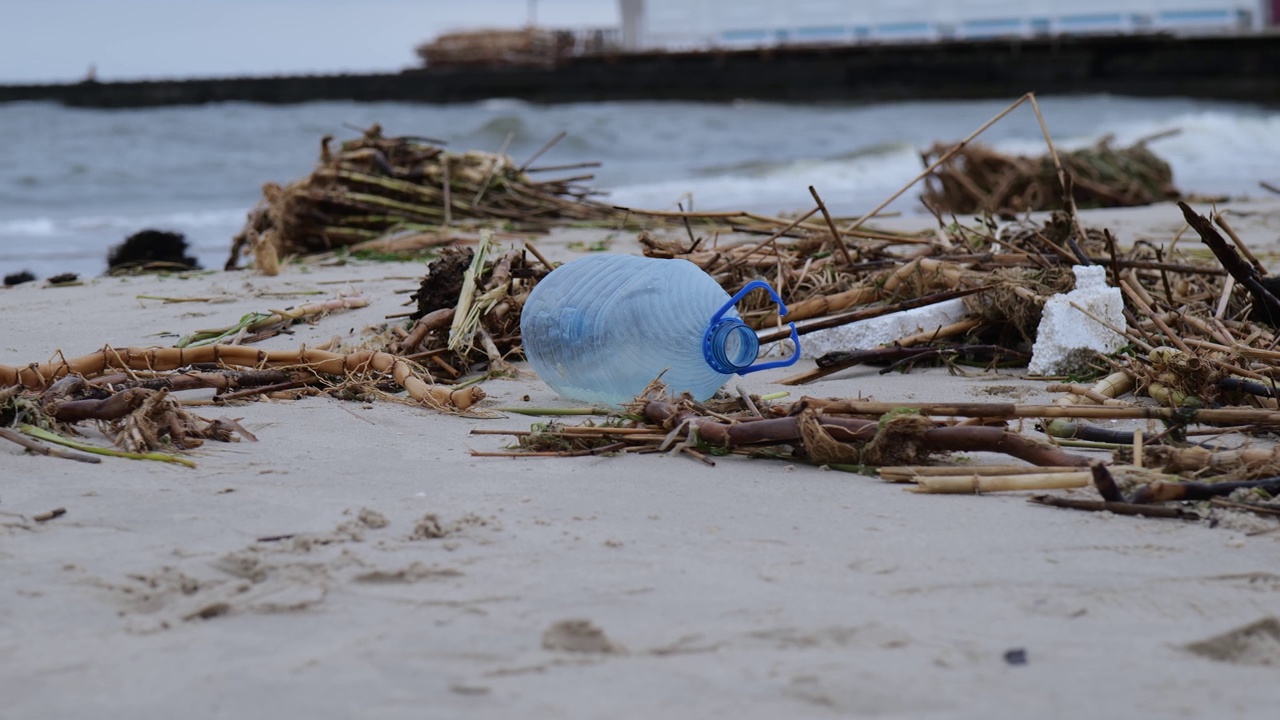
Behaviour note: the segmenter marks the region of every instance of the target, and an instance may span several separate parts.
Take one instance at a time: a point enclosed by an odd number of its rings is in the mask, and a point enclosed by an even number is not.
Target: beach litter
[[[197,270],[200,266],[195,258],[187,254],[189,249],[185,236],[180,233],[150,229],[146,229],[133,234],[120,244],[111,248],[107,256],[108,275],[134,274],[148,272],[164,272]]]
[[[944,163],[926,182],[923,198],[926,204],[943,213],[1016,213],[1064,208],[1061,184],[1054,158],[1048,154],[1034,158],[1006,155],[981,145],[970,145]],[[1064,170],[1072,176],[1075,202],[1082,208],[1141,206],[1174,199],[1180,196],[1172,181],[1170,165],[1147,147],[1150,137],[1123,148],[1115,148],[1107,138],[1089,148],[1057,154]],[[938,143],[923,154],[926,164],[940,157],[953,146]]]
[[[1048,142],[1061,211],[1010,218],[987,212],[967,222],[942,217],[933,230],[906,233],[875,228],[867,223],[910,185],[863,217],[833,218],[814,187],[814,209],[788,218],[729,211],[644,210],[603,205],[566,182],[540,187],[503,155],[446,156],[439,146],[415,138],[385,138],[376,126],[335,153],[325,142],[318,171],[288,188],[273,189],[234,244],[278,257],[403,233],[433,233],[464,223],[477,233],[473,243],[440,247],[408,304],[413,308],[356,348],[265,352],[244,346],[299,321],[359,305],[359,295],[242,317],[239,323],[185,337],[177,348],[110,349],[74,360],[0,368],[0,420],[8,438],[32,447],[32,416],[54,429],[78,419],[117,422],[140,407],[166,407],[166,393],[197,386],[216,388],[215,403],[264,395],[324,391],[338,397],[388,397],[395,392],[441,411],[476,416],[483,378],[519,374],[509,361],[523,357],[522,313],[532,291],[555,267],[532,245],[501,248],[493,223],[539,228],[582,220],[644,228],[637,238],[649,260],[688,260],[732,296],[763,281],[775,289],[789,312],[761,292],[744,296],[738,308],[762,346],[796,334],[822,340],[814,368],[780,380],[783,385],[807,385],[860,365],[879,365],[883,373],[941,364],[958,375],[1032,366],[1059,397],[1053,404],[881,402],[870,399],[805,397],[797,402],[723,391],[704,401],[668,392],[657,381],[621,410],[599,408],[519,408],[525,414],[602,416],[575,426],[554,418],[523,431],[475,429],[475,433],[515,436],[514,447],[477,456],[563,457],[657,453],[684,455],[711,466],[719,456],[746,455],[872,474],[928,494],[1066,491],[1031,496],[1043,505],[1197,520],[1225,511],[1280,517],[1280,454],[1253,441],[1280,426],[1280,405],[1273,379],[1280,369],[1280,289],[1222,212],[1205,216],[1180,203],[1184,227],[1163,245],[1140,239],[1126,247],[1107,229],[1084,226],[1075,205],[1084,185]],[[227,423],[174,413],[130,431],[113,430],[116,441],[140,452],[245,434]],[[1027,95],[952,149],[940,153],[914,182],[954,176],[951,162],[981,130],[1034,96]],[[999,452],[1016,463],[999,469],[960,464],[954,453]],[[1210,251],[1204,254],[1178,245],[1189,228]],[[875,320],[879,334],[859,334]],[[475,193],[460,205],[458,189]]]
[[[559,224],[612,219],[621,215],[614,207],[591,200],[598,192],[584,184],[592,175],[537,179],[542,172],[592,167],[594,162],[567,167],[529,167],[546,148],[521,165],[505,154],[505,146],[498,153],[475,151],[460,153],[445,150],[438,141],[411,136],[387,137],[376,124],[357,138],[332,147],[332,136],[322,139],[320,160],[312,174],[283,186],[270,182],[263,187],[263,200],[249,215],[247,224],[233,240],[227,268],[237,267],[241,253],[252,253],[260,264],[277,262],[280,258],[324,252],[368,242],[386,243],[394,236],[398,253],[452,244],[456,232],[497,225],[509,230],[542,231]]]

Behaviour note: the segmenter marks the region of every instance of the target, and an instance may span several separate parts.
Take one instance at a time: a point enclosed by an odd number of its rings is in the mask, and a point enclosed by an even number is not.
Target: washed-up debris
[[[417,54],[428,67],[504,65],[551,65],[563,54],[558,46],[556,35],[551,31],[533,27],[519,29],[501,30],[495,29],[451,32],[442,34],[430,41],[423,43],[416,48]]]
[[[515,374],[507,360],[521,358],[520,314],[533,286],[553,268],[532,246],[499,251],[492,246],[490,233],[485,231],[475,249],[465,247],[445,248],[437,259],[431,262],[419,288],[410,296],[417,309],[410,314],[411,323],[406,329],[395,325],[391,330],[393,338],[388,350],[419,359],[441,378],[455,380],[479,362],[485,365],[487,374]]]
[[[415,137],[388,137],[374,124],[359,139],[344,141],[335,150],[330,136],[322,139],[319,166],[308,176],[284,186],[270,183],[263,187],[264,200],[249,215],[248,222],[233,241],[227,268],[237,266],[241,252],[276,258],[328,251],[402,233],[413,233],[417,249],[446,245],[454,241],[450,230],[497,224],[513,229],[541,231],[555,225],[578,221],[600,221],[621,216],[618,210],[590,199],[599,193],[583,184],[591,175],[537,180],[537,170],[517,163],[502,152],[451,152],[432,141]]]
[[[247,313],[234,325],[213,329],[199,330],[180,339],[176,346],[180,348],[222,344],[236,345],[253,343],[277,335],[294,323],[314,321],[322,316],[338,311],[366,307],[370,299],[362,294],[341,294],[326,301],[307,303],[286,309]]]
[[[129,236],[124,242],[112,248],[107,255],[108,274],[115,275],[145,272],[158,272],[181,271],[199,269],[199,262],[192,256],[188,255],[188,245],[184,235],[180,233],[150,229],[146,229]]]
[[[364,400],[387,396],[381,385],[387,383],[406,392],[412,402],[445,412],[464,413],[486,396],[476,384],[438,385],[413,361],[384,352],[362,351],[343,354],[315,349],[265,351],[241,345],[206,345],[192,348],[110,348],[81,357],[16,367],[0,366],[0,436],[45,454],[57,455],[39,441],[64,445],[86,452],[191,465],[191,461],[172,453],[200,446],[206,440],[256,439],[233,419],[222,417],[212,420],[193,414],[172,393],[192,389],[213,389],[216,393],[208,405],[225,405],[229,401],[314,387],[323,388],[338,397],[354,397]],[[68,438],[76,422],[94,421],[120,449],[102,448]]]
[[[969,145],[940,166],[927,181],[923,200],[940,213],[1020,213],[1028,211],[1064,209],[1061,183],[1053,158],[1049,155],[1031,158],[1006,155],[981,145]],[[1062,166],[1072,178],[1075,201],[1080,208],[1140,206],[1176,198],[1180,195],[1173,185],[1171,167],[1147,147],[1147,140],[1124,148],[1116,148],[1106,139],[1092,147],[1058,154]],[[952,145],[938,144],[924,153],[925,163],[932,162],[951,149]]]
[[[5,275],[3,281],[4,286],[10,287],[25,283],[34,281],[37,277],[29,271],[23,271]]]
[[[876,468],[892,481],[908,480],[917,492],[976,493],[1060,489],[1076,496],[1034,496],[1039,503],[1071,508],[1215,522],[1223,512],[1280,517],[1280,466],[1269,448],[1252,448],[1246,433],[1280,429],[1280,405],[1271,379],[1280,371],[1280,289],[1221,213],[1206,218],[1181,204],[1186,223],[1212,251],[1212,258],[1177,245],[1186,228],[1161,246],[1142,240],[1127,248],[1107,229],[1084,228],[1070,199],[1064,211],[1042,219],[981,217],[972,225],[940,220],[937,232],[905,235],[868,230],[865,221],[806,223],[823,205],[794,220],[737,229],[768,235],[762,241],[728,243],[671,230],[641,235],[647,256],[689,259],[709,273],[730,293],[759,278],[779,289],[803,335],[963,297],[967,313],[950,325],[928,328],[877,347],[853,347],[818,358],[816,369],[782,381],[788,384],[809,383],[861,363],[889,364],[887,372],[915,362],[976,360],[1025,364],[1044,322],[1091,323],[1090,334],[1114,336],[1105,346],[1081,353],[1076,372],[1099,382],[1052,383],[1050,391],[1067,393],[1052,405],[903,403],[811,398],[780,407],[742,393],[696,404],[689,399],[642,396],[623,413],[574,427],[555,420],[524,431],[481,431],[517,436],[514,448],[477,455],[564,457],[658,452],[681,453],[711,465],[719,455],[777,458],[863,472]],[[949,452],[998,451],[1034,466],[995,475],[949,461]],[[778,339],[783,319],[764,301],[743,311],[765,341]],[[1096,280],[1094,291],[1110,293],[1113,307],[1091,307],[1069,295],[1080,272]],[[1082,197],[1071,167],[1054,167],[1057,197]],[[1189,438],[1209,433],[1236,439],[1236,446],[1205,450]],[[1043,312],[1049,299],[1066,300],[1078,313],[1064,320]],[[1161,426],[1159,430],[1133,425],[1135,420]],[[1169,508],[1169,502],[1199,504]]]

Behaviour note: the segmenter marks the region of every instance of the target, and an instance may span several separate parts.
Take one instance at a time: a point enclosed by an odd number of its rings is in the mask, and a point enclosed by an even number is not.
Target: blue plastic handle
[[[779,306],[779,315],[784,316],[789,312],[781,298],[769,284],[761,280],[753,280],[748,283],[717,311],[710,321],[709,326],[713,327],[722,319],[725,314],[750,292],[757,289],[764,289]],[[796,363],[800,356],[800,346],[798,334],[795,324],[790,322],[789,326],[791,331],[790,338],[795,349],[792,356],[782,360],[759,364],[755,364],[738,371],[739,376],[764,370],[790,366]]]

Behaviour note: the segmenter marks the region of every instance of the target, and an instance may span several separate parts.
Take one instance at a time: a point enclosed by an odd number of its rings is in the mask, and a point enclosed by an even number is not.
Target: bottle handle
[[[725,314],[750,292],[757,289],[765,289],[779,307],[779,315],[784,316],[789,312],[778,294],[769,284],[761,280],[754,280],[749,282],[723,305],[712,317],[709,326],[713,327],[722,319]],[[739,376],[751,373],[774,368],[791,366],[797,362],[800,356],[800,344],[797,330],[794,323],[790,323],[790,339],[795,350],[792,356],[782,360],[752,365],[738,371]]]

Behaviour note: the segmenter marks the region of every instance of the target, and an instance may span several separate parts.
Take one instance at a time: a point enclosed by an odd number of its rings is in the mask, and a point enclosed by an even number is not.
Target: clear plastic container
[[[708,275],[691,262],[622,255],[593,255],[561,265],[536,285],[522,309],[521,330],[525,353],[537,375],[562,396],[616,407],[630,401],[660,374],[671,392],[688,392],[697,400],[707,400],[734,375],[794,364],[799,356],[799,339],[792,324],[793,355],[785,360],[755,365],[760,347],[756,332],[742,322],[733,304],[754,289],[767,289],[785,316],[786,310],[775,292],[763,281],[754,281],[732,298]]]

